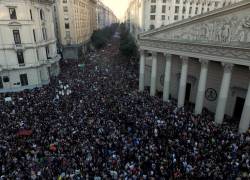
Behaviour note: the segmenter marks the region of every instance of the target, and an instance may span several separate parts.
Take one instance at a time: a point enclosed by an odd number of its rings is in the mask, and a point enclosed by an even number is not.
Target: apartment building
[[[62,49],[64,58],[77,59],[82,56],[82,55],[86,50],[90,39],[93,32],[97,27],[96,20],[96,7],[97,3],[96,0],[57,0],[54,5],[54,9],[56,25],[56,31],[58,39],[58,44]]]
[[[58,75],[60,71],[59,64],[60,57],[57,53],[56,40],[55,36],[52,12],[52,0],[0,0],[0,92],[10,92],[39,87],[50,82],[50,77]]]
[[[242,0],[130,0],[129,6],[124,16],[124,20],[131,32],[136,38],[139,33],[157,28],[166,25],[185,19],[214,10],[223,7],[233,4]]]

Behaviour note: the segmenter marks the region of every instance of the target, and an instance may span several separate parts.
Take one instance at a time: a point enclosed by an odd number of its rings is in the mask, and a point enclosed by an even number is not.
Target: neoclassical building
[[[144,86],[150,86],[150,95],[155,96],[158,91],[163,92],[163,100],[167,101],[170,97],[178,100],[178,107],[183,107],[185,102],[190,102],[195,104],[195,114],[201,114],[203,107],[215,113],[215,122],[219,124],[223,122],[225,115],[232,117],[235,122],[239,124],[239,132],[245,132],[249,128],[250,118],[250,21],[250,1],[246,0],[241,2],[181,21],[150,31],[140,34],[139,38],[140,54],[140,71],[139,90],[144,91]]]
[[[0,0],[0,92],[21,91],[19,90],[28,89],[41,86],[44,84],[48,84],[51,76],[55,76],[59,74],[59,63],[60,57],[57,53],[56,40],[54,30],[54,26],[52,14],[52,0]]]
[[[143,32],[176,22],[185,19],[201,14],[223,7],[230,5],[237,2],[242,0],[130,0],[129,6],[125,14],[125,21],[129,29],[131,34],[136,38],[139,33]]]

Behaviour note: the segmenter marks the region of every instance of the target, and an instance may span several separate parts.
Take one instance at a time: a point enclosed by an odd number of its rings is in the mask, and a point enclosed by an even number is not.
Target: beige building
[[[183,107],[185,103],[191,102],[195,105],[194,114],[201,114],[203,107],[214,113],[214,119],[217,124],[222,124],[225,116],[231,117],[234,123],[239,125],[239,132],[244,132],[248,130],[250,123],[250,25],[250,0],[245,0],[230,6],[224,7],[210,12],[153,30],[140,34],[138,42],[141,50],[140,63],[140,71],[139,90],[144,91],[144,86],[149,86],[151,96],[156,95],[157,91],[163,92],[163,100],[166,101],[171,98],[176,99],[179,107]]]
[[[96,0],[56,0],[54,7],[56,26],[56,31],[59,45],[63,48],[63,54],[64,58],[77,58],[81,56],[86,50],[87,45],[93,32],[97,28],[96,21]]]

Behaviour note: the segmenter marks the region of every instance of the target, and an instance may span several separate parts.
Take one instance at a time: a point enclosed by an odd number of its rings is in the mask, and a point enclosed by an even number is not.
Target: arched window
[[[44,20],[44,12],[41,8],[40,13],[40,19],[43,20]]]
[[[155,28],[155,26],[154,25],[150,25],[150,30],[156,29]]]

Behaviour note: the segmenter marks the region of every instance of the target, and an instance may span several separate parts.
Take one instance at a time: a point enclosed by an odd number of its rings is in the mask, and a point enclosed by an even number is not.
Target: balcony
[[[15,50],[16,51],[20,50],[24,50],[25,48],[24,44],[14,44],[13,47]]]
[[[39,66],[45,65],[50,66],[52,66],[50,65],[60,61],[61,57],[58,53],[55,57],[48,57],[47,60],[39,60]]]
[[[37,67],[41,65],[38,63],[26,64],[24,63],[20,64],[16,63],[18,64],[6,65],[2,65],[0,66],[0,70],[4,71],[5,70],[10,70],[23,69]]]
[[[60,61],[61,57],[58,53],[55,57],[52,57],[48,58],[48,62],[51,64],[55,63]]]
[[[52,4],[56,1],[54,0],[38,0],[38,3],[44,4],[42,3],[47,4]],[[34,1],[36,0],[32,0]]]

